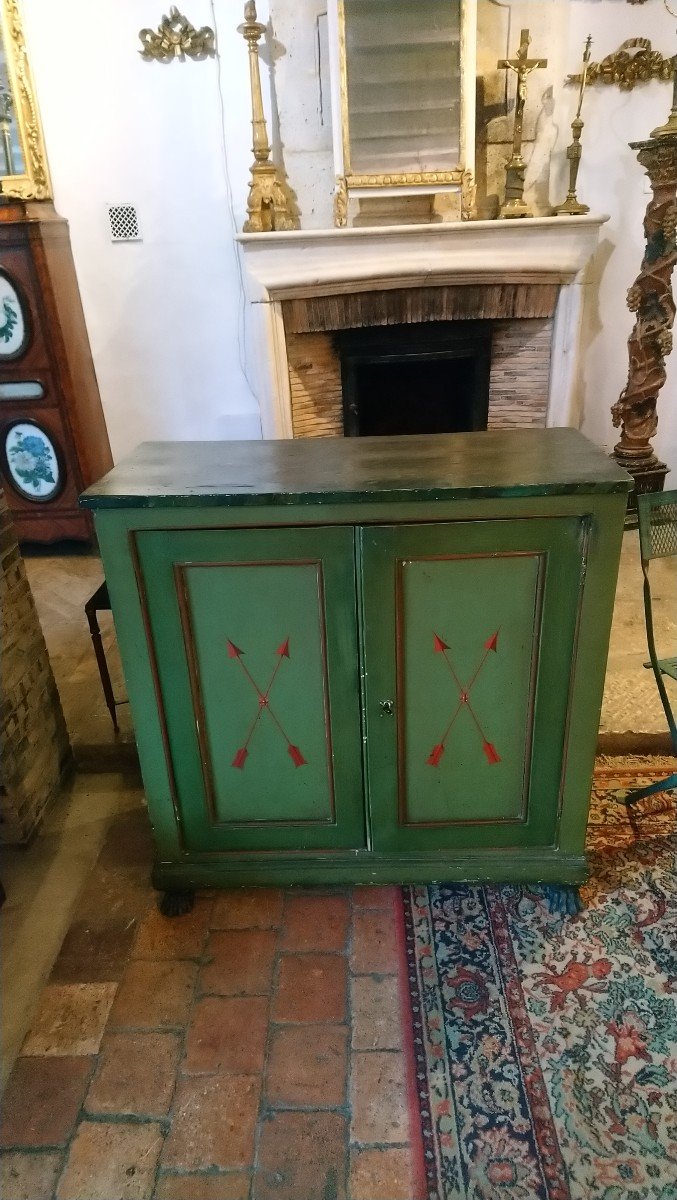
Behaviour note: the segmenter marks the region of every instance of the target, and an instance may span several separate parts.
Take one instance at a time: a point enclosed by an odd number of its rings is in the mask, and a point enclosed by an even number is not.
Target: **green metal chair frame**
[[[677,681],[677,657],[659,658],[655,643],[651,588],[649,576],[649,562],[658,558],[674,557],[677,571],[677,491],[638,494],[637,503],[642,571],[644,578],[644,602],[647,638],[650,660],[645,666],[653,669],[659,694],[667,719],[675,755],[677,755],[677,725],[663,677],[667,676]],[[660,792],[677,788],[677,772],[670,776],[645,787],[619,795],[625,804],[631,804],[644,797]]]

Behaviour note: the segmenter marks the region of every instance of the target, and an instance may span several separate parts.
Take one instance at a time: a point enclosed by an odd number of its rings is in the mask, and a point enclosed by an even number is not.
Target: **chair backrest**
[[[677,490],[651,493],[641,493],[637,495],[637,501],[640,543],[642,560],[646,562],[652,559],[677,555]]]

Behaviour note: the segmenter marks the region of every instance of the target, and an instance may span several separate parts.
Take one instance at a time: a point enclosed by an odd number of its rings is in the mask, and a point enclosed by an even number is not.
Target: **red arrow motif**
[[[443,744],[439,743],[433,747],[433,749],[426,761],[426,764],[434,767],[438,767],[445,748]]]
[[[493,744],[485,740],[483,744],[483,750],[487,759],[490,764],[495,764],[501,761],[501,759]]]
[[[495,746],[486,737],[471,703],[470,694],[475,683],[484,666],[490,652],[497,653],[499,629],[483,643],[483,655],[469,683],[464,687],[457,674],[452,661],[446,655],[450,647],[438,634],[433,633],[433,652],[442,654],[457,687],[459,696],[459,702],[445,730],[439,743],[435,744],[426,761],[427,766],[438,767],[445,750],[445,743],[462,708],[467,708],[481,738],[483,752],[489,764],[493,765],[499,763],[501,759]]]
[[[248,748],[254,733],[264,711],[267,711],[286,742],[289,755],[297,768],[308,764],[298,746],[294,745],[286,733],[280,721],[270,705],[269,697],[278,672],[284,659],[290,659],[289,636],[278,647],[275,652],[277,658],[267,688],[262,692],[243,660],[244,651],[235,645],[231,640],[227,639],[227,650],[229,658],[237,660],[256,694],[258,707],[244,743],[236,752],[231,765],[235,768],[244,769],[249,752]]]

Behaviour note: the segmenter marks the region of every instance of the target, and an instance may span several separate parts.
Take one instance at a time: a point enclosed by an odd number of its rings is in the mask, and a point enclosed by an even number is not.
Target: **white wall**
[[[237,228],[242,227],[251,154],[251,116],[246,46],[235,30],[244,5],[215,0],[216,23],[209,0],[189,0],[183,7],[195,25],[216,25],[221,38],[223,110],[219,90],[219,63],[212,59],[161,64],[140,59],[138,33],[143,26],[156,26],[168,5],[160,0],[23,0],[23,9],[58,212],[69,220],[74,254],[92,350],[115,459],[145,439],[260,437],[259,409],[243,371],[242,300],[224,158],[225,135]],[[117,201],[137,204],[144,241],[111,244],[105,205]]]
[[[249,88],[245,42],[236,32],[245,0],[187,0],[182,7],[194,24],[216,26],[222,62],[145,63],[138,55],[138,29],[157,24],[169,4],[157,0],[22,0],[58,211],[68,218],[94,359],[115,458],[143,439],[260,437],[255,361],[245,340],[241,283],[233,234],[244,218],[251,151]],[[595,267],[599,288],[597,303],[586,315],[584,371],[584,432],[609,449],[617,438],[608,413],[627,377],[626,339],[633,324],[624,297],[638,270],[643,251],[642,217],[648,199],[643,172],[627,142],[645,137],[668,115],[671,87],[654,82],[626,93],[614,87],[589,89],[585,103],[584,156],[579,177],[579,194],[595,211],[611,213]],[[284,154],[291,186],[297,190],[304,227],[330,221],[329,129],[312,72],[317,60],[316,19],[324,5],[318,0],[271,0],[276,39],[272,90],[278,119],[268,125]],[[601,58],[630,36],[647,35],[667,55],[676,45],[675,22],[659,2],[638,6],[618,0],[547,0],[558,13],[556,45],[531,46],[574,71],[588,31],[594,37],[593,58]],[[577,92],[554,81],[554,115],[540,125],[549,143],[557,137],[551,172],[551,203],[558,203],[567,191],[565,151]],[[659,401],[658,453],[677,471],[677,350]],[[119,201],[137,204],[143,231],[143,243],[113,245],[107,232],[105,204]],[[511,31],[541,12],[532,0],[483,0],[509,14]],[[268,2],[259,0],[259,20],[267,20]],[[270,91],[264,66],[264,93]]]

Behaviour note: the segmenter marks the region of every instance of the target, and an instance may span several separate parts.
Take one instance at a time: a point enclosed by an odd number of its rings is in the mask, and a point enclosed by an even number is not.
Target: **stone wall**
[[[519,45],[521,28],[528,27],[532,36],[531,55],[548,59],[547,68],[535,70],[529,78],[524,125],[525,195],[537,214],[547,214],[564,196],[550,193],[551,158],[562,122],[555,117],[555,105],[567,72],[577,69],[583,44],[576,48],[576,58],[568,54],[569,0],[477,0],[477,101],[475,166],[478,216],[495,218],[504,194],[505,164],[511,153],[516,88],[514,74],[497,68],[498,59],[513,58]],[[262,54],[271,68],[271,127],[276,161],[283,166],[296,197],[303,229],[326,228],[333,224],[334,176],[326,11],[326,0],[270,0],[271,35]],[[434,208],[435,220],[455,220],[458,216],[458,197],[437,196]],[[387,207],[389,221],[408,221],[409,200],[402,200],[395,208]],[[372,215],[355,223],[381,224],[381,219]],[[565,124],[568,138],[571,115],[567,113]]]
[[[528,78],[523,137],[523,156],[526,163],[525,197],[536,215],[550,215],[552,204],[564,198],[551,193],[551,162],[560,124],[555,115],[555,98],[568,71],[577,70],[577,63],[567,58],[567,35],[570,6],[563,0],[517,0],[507,5],[501,0],[478,0],[477,53],[477,97],[475,170],[477,186],[477,216],[486,219],[494,219],[504,198],[505,164],[511,156],[516,86],[514,73],[496,67],[500,57],[513,58],[519,45],[521,28],[528,28],[531,36],[530,57],[547,59],[547,68],[534,70]]]
[[[368,291],[285,300],[282,307],[285,330],[294,437],[343,435],[342,389],[340,363],[334,336],[335,330],[443,321],[486,320],[492,323],[492,352],[488,424],[490,428],[529,427],[546,425],[549,390],[553,318],[558,289],[556,284],[490,283]]]
[[[64,769],[70,758],[70,746],[59,697],[33,598],[4,495],[0,489],[0,642],[2,658],[2,694],[0,698],[0,843],[23,843],[30,839],[59,786]]]

